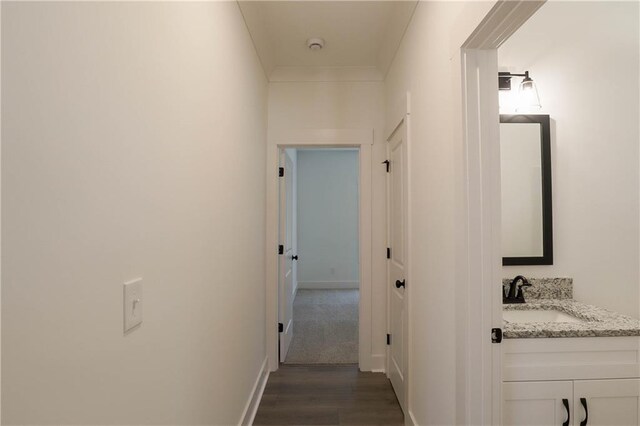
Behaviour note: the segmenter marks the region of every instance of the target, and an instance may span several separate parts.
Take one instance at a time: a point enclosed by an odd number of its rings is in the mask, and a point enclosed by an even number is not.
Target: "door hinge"
[[[387,248],[386,251],[386,257],[387,259],[391,259],[391,248]]]
[[[491,333],[491,339],[492,343],[501,343],[503,337],[503,333],[501,328],[492,328]]]
[[[285,171],[284,167],[279,167],[278,171],[279,175],[279,177],[284,177]]]
[[[386,160],[381,163],[386,165],[386,172],[388,173],[390,170],[390,161],[388,160]]]
[[[387,334],[386,337],[386,344],[389,345],[391,344],[391,334]]]
[[[284,254],[284,247],[283,245],[279,245],[278,248],[278,254],[280,255]]]
[[[285,330],[284,329],[283,323],[278,323],[278,332],[281,333]]]

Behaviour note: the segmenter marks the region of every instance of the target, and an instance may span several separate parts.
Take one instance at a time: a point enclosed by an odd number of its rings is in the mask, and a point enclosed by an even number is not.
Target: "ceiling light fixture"
[[[310,50],[315,51],[321,50],[324,46],[325,42],[324,39],[320,38],[311,38],[307,40],[307,45]]]
[[[541,106],[537,88],[534,82],[530,77],[528,71],[525,71],[524,74],[515,74],[507,72],[498,72],[499,82],[499,90],[511,90],[511,77],[524,77],[519,87],[517,111],[524,110],[537,110],[541,109]]]

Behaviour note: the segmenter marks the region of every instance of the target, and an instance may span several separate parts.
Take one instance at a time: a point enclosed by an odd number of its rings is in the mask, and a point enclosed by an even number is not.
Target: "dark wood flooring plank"
[[[261,406],[259,409],[253,424],[256,425],[339,425],[339,417],[338,410],[332,407],[298,407],[294,409],[288,409],[284,410],[276,407],[265,408]]]
[[[384,374],[359,372],[357,365],[281,365],[280,369],[269,377],[254,423],[256,425],[381,425],[390,426],[404,424],[403,415],[390,383]]]
[[[360,408],[356,409],[339,409],[339,425],[366,425],[370,426],[377,425],[392,426],[397,425],[399,426],[404,424],[404,418],[400,409],[387,409],[379,407],[377,408],[370,408],[364,409]]]

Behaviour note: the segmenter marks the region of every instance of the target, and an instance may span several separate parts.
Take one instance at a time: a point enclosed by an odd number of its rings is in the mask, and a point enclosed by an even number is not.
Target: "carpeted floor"
[[[293,339],[284,363],[291,364],[349,364],[358,362],[358,310],[359,290],[355,289],[343,290],[313,290],[301,289],[297,292],[293,308]]]

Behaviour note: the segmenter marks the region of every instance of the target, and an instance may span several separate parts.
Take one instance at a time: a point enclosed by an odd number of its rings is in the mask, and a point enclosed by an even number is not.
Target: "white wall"
[[[451,425],[474,423],[467,418],[467,408],[464,403],[467,383],[465,367],[469,354],[464,346],[464,295],[456,295],[457,289],[465,287],[463,280],[469,279],[464,274],[467,249],[465,230],[466,223],[464,197],[465,156],[463,151],[461,74],[460,47],[495,3],[494,2],[419,2],[386,80],[387,123],[391,124],[396,106],[407,90],[411,93],[410,168],[411,261],[410,272],[411,299],[409,364],[409,410],[415,424]]]
[[[573,277],[575,299],[638,317],[639,278],[639,138],[639,54],[640,50],[639,7],[638,2],[550,2],[545,5],[498,50],[501,69],[529,71],[537,85],[542,105],[540,113],[549,114],[551,119],[554,249],[554,266],[503,267],[505,278],[519,274],[536,277]],[[502,112],[507,114],[510,103],[506,98]]]
[[[3,424],[237,424],[265,357],[264,318],[264,282],[266,106],[267,84],[236,3],[2,3],[2,388]],[[144,321],[139,329],[123,337],[122,282],[137,277],[144,278]]]
[[[349,75],[350,81],[309,81],[317,77],[313,69],[309,70],[298,70],[292,75],[288,73],[286,81],[270,81],[269,86],[269,133],[278,134],[284,129],[374,129],[374,144],[372,148],[372,185],[373,189],[372,210],[372,220],[374,232],[372,236],[372,312],[372,352],[374,369],[384,369],[386,346],[386,181],[386,172],[381,164],[386,158],[386,144],[384,134],[384,84],[380,81],[358,81],[358,76]]]
[[[1,341],[2,341],[1,337],[2,321],[1,296],[2,292],[0,287],[0,361],[1,359]],[[1,46],[2,35],[2,8],[0,4],[0,44]],[[2,146],[2,135],[3,135],[1,123],[2,121],[2,115],[0,112],[0,147]],[[2,422],[2,408],[1,399],[2,401],[1,385],[0,386],[0,425]],[[0,82],[2,77],[1,73],[2,68],[1,63],[2,63],[1,52],[2,48],[0,46]],[[0,157],[0,192],[1,190],[1,159]],[[0,260],[1,258],[1,249],[2,245],[1,238],[1,231],[0,234]],[[1,223],[1,199],[0,195],[0,225]],[[1,372],[1,361],[0,364],[0,384],[2,383]],[[0,83],[0,101],[2,96],[1,93],[1,88],[2,84]],[[0,263],[0,278],[1,276],[1,260]],[[2,151],[0,148],[0,153]]]
[[[359,254],[358,245],[359,237],[358,168],[359,156],[356,150],[308,150],[302,149],[298,151],[297,187],[298,241],[298,282],[301,288],[357,288],[359,280]]]

